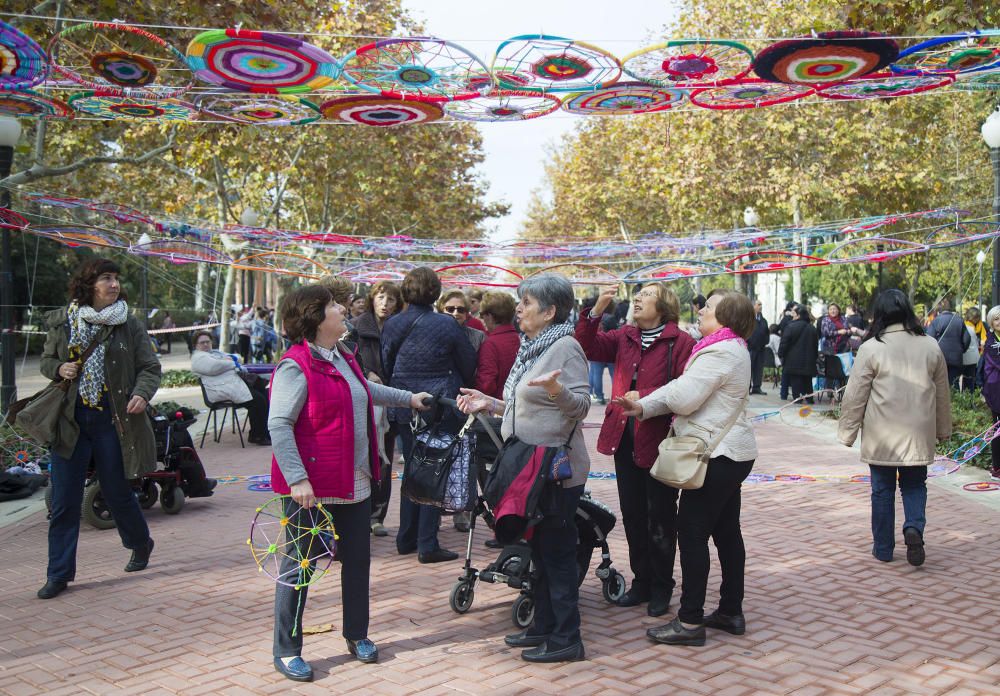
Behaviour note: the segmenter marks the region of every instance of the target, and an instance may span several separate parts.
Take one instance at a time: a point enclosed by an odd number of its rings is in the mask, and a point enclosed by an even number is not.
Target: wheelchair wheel
[[[520,594],[513,604],[511,612],[512,623],[518,628],[525,629],[529,627],[532,623],[535,609],[533,596],[527,594]]]
[[[451,609],[458,614],[464,614],[470,609],[474,599],[474,587],[471,583],[461,580],[456,583],[451,592],[449,602]]]
[[[160,503],[164,512],[171,515],[178,514],[183,507],[185,501],[185,497],[183,492],[179,486],[174,485],[163,488],[160,493]]]
[[[114,519],[102,495],[99,482],[95,480],[85,487],[81,517],[87,522],[98,529],[110,529],[116,526]]]
[[[158,493],[156,485],[154,481],[148,479],[143,481],[137,495],[138,501],[142,509],[150,509],[155,503],[157,499]]]

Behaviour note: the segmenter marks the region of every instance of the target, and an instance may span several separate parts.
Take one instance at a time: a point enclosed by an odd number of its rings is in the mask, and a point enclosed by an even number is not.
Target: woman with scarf
[[[51,446],[50,479],[52,502],[48,539],[47,583],[36,593],[40,599],[50,599],[63,592],[76,575],[76,558],[84,484],[91,464],[95,467],[103,498],[114,518],[123,545],[133,553],[124,571],[131,572],[146,569],[154,545],[137,499],[129,482],[154,469],[156,461],[155,439],[145,408],[159,387],[161,369],[143,325],[131,315],[119,282],[120,267],[109,259],[97,258],[85,262],[69,282],[70,305],[46,314],[48,332],[39,368],[46,378],[70,380],[57,439]],[[81,366],[80,359],[95,340],[98,344]]]
[[[1000,421],[1000,304],[991,308],[987,313],[986,322],[988,329],[983,345],[983,352],[981,361],[982,371],[980,378],[984,400],[992,413],[994,422]],[[991,476],[996,479],[1000,479],[1000,442],[995,438],[991,443],[992,462],[990,472]]]
[[[538,565],[538,577],[534,587],[535,609],[533,625],[521,633],[508,635],[504,640],[509,647],[526,648],[520,655],[525,661],[543,663],[584,660],[578,603],[577,536],[574,515],[589,472],[590,461],[579,424],[586,417],[591,404],[588,376],[588,363],[581,346],[573,336],[575,326],[568,322],[574,303],[573,287],[565,277],[544,273],[521,282],[518,291],[519,301],[516,311],[523,339],[500,400],[474,389],[462,389],[458,402],[464,413],[484,412],[503,417],[502,434],[505,439],[515,435],[528,445],[562,446],[569,442],[569,457],[573,476],[560,482],[547,482],[540,501],[543,520],[534,527],[531,540],[532,558]]]
[[[851,328],[841,313],[839,305],[831,302],[828,306],[826,316],[822,317],[819,328],[820,335],[823,345],[823,352],[829,355],[836,355],[852,351],[850,341],[852,333]],[[835,390],[842,386],[838,380],[826,376],[825,385],[827,389]]]
[[[674,645],[705,645],[707,627],[742,636],[746,629],[742,608],[744,589],[745,549],[740,529],[741,485],[751,471],[757,452],[755,437],[745,412],[751,379],[750,359],[746,341],[754,329],[754,308],[748,297],[732,291],[714,290],[699,313],[698,328],[703,337],[693,348],[682,375],[641,399],[617,398],[625,414],[643,420],[667,413],[674,414],[673,428],[676,436],[694,436],[708,443],[725,432],[711,454],[702,488],[681,491],[677,521],[678,540],[682,573],[682,591],[678,616],[664,626],[646,630],[652,641]],[[717,547],[722,577],[719,608],[706,617],[704,613],[710,562],[708,543],[710,536]]]

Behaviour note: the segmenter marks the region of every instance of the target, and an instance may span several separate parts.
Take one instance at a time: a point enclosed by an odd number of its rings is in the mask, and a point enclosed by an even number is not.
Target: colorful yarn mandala
[[[199,112],[196,107],[187,103],[171,99],[155,100],[123,96],[102,92],[85,92],[72,95],[67,102],[77,112],[108,120],[184,121],[196,120]]]
[[[513,270],[490,264],[459,264],[435,269],[443,286],[465,286],[517,288],[524,277]]]
[[[250,125],[279,126],[296,126],[315,122],[322,117],[318,107],[312,102],[302,98],[281,95],[255,96],[206,95],[198,99],[197,104],[203,113],[225,120]]]
[[[529,120],[547,115],[558,109],[562,102],[555,95],[508,92],[495,92],[487,96],[466,100],[449,102],[443,105],[444,113],[454,118],[468,121],[497,122]]]
[[[829,265],[830,262],[824,259],[797,253],[777,250],[773,251],[753,251],[736,257],[728,261],[725,267],[728,272],[735,273],[751,273],[776,272],[790,269]]]
[[[501,89],[535,92],[583,92],[607,87],[617,82],[621,74],[621,65],[617,58],[603,49],[584,43],[561,37],[542,35],[522,35],[504,41],[497,49],[491,67],[491,71]]]
[[[870,237],[848,240],[837,245],[827,254],[826,259],[832,264],[855,263],[880,263],[904,256],[928,251],[927,245],[909,241],[882,237]]]
[[[742,79],[750,72],[754,54],[749,48],[738,42],[719,40],[680,40],[657,44],[641,49],[626,56],[622,62],[624,72],[637,80],[657,86],[668,87],[702,86],[724,84]]]
[[[923,92],[947,86],[955,82],[954,75],[907,75],[887,73],[881,73],[838,84],[818,87],[816,92],[824,98],[840,100],[857,100],[899,97]]]
[[[938,37],[922,42],[903,51],[890,68],[893,73],[927,75],[954,74],[972,73],[1000,67],[1000,32],[981,32],[977,31]]]
[[[623,281],[618,275],[611,271],[598,265],[582,263],[563,263],[565,264],[550,265],[542,268],[528,275],[528,278],[545,273],[555,273],[565,276],[573,285],[617,286]]]
[[[93,247],[126,249],[130,246],[126,240],[108,231],[79,227],[44,227],[40,228],[30,227],[25,230],[40,237],[48,238],[70,247]]]
[[[954,88],[965,91],[1000,91],[1000,70],[993,70],[989,71],[959,74],[959,79],[954,84]]]
[[[622,278],[623,282],[630,283],[668,281],[684,278],[704,277],[722,274],[726,270],[723,266],[713,263],[679,259],[661,261],[639,268],[627,274]]]
[[[491,83],[483,84],[483,76],[489,75],[485,65],[478,57],[459,45],[431,37],[411,37],[380,40],[358,48],[343,60],[343,76],[356,87],[392,98],[436,102],[476,98],[493,90]]]
[[[657,88],[642,82],[619,82],[612,86],[594,91],[568,95],[562,106],[564,111],[582,115],[624,115],[664,111],[672,108],[684,102],[687,96],[685,90]]]
[[[63,101],[43,95],[31,90],[21,90],[16,92],[0,92],[0,115],[10,116],[22,118],[41,118],[45,119],[74,118],[75,112]]]
[[[158,257],[163,258],[175,264],[182,264],[195,262],[228,265],[233,260],[225,253],[205,244],[182,240],[171,239],[169,240],[156,240],[143,244],[138,244],[131,247],[130,252],[137,255]]]
[[[994,223],[973,221],[963,222],[956,223],[942,226],[934,230],[927,235],[924,242],[929,248],[933,249],[954,247],[1000,236],[1000,225]]]
[[[331,513],[321,503],[309,508],[301,508],[292,516],[287,515],[289,496],[276,496],[257,508],[246,543],[249,547],[259,571],[278,583],[298,589],[312,585],[324,576],[333,563],[338,537]],[[286,573],[281,571],[282,562],[287,556],[295,562]],[[254,490],[267,490],[259,487]]]
[[[728,110],[765,107],[797,100],[814,94],[814,89],[804,85],[779,83],[756,80],[746,80],[735,84],[694,90],[690,95],[690,101],[697,106],[715,110]]]
[[[436,103],[423,101],[403,101],[395,98],[368,96],[336,97],[323,103],[320,108],[325,119],[372,126],[387,127],[432,122],[441,118],[445,114],[441,106]]]
[[[49,63],[46,54],[38,43],[15,27],[0,20],[0,90],[25,90],[44,81],[49,73]]]
[[[329,269],[321,263],[302,255],[288,252],[273,251],[255,254],[234,260],[231,265],[235,270],[260,271],[271,273],[277,273],[315,280],[321,276],[329,273]]]
[[[0,229],[24,230],[29,224],[28,220],[19,214],[7,208],[0,208]]]
[[[52,38],[49,45],[49,55],[59,57],[52,60],[52,67],[57,73],[75,83],[110,96],[124,96],[149,99],[160,99],[178,97],[194,85],[193,77],[187,67],[183,54],[163,39],[145,29],[118,22],[97,22],[79,23],[64,29]]]
[[[833,31],[820,33],[812,37],[804,37],[780,41],[769,46],[759,52],[753,64],[753,71],[764,80],[784,83],[818,85],[844,81],[870,74],[887,67],[900,56],[898,44],[892,39],[878,33],[863,31]]]
[[[412,263],[395,260],[380,260],[367,262],[350,267],[342,271],[340,275],[356,283],[364,283],[371,284],[384,280],[401,282],[409,271],[417,267]]]
[[[188,44],[186,60],[189,67],[200,80],[223,88],[246,92],[269,94],[291,94],[319,90],[332,84],[338,77],[340,70],[338,61],[324,50],[291,36],[251,30],[227,29],[202,32]]]

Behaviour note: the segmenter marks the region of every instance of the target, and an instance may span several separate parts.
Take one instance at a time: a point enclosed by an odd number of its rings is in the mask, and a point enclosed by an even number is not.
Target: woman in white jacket
[[[268,398],[263,379],[256,382],[262,386],[251,389],[243,377],[243,370],[236,356],[212,349],[212,335],[205,330],[195,334],[193,339],[195,349],[192,354],[192,370],[201,380],[208,398],[211,402],[230,401],[248,410],[250,425],[249,442],[269,447],[271,443],[267,426],[268,412]]]
[[[642,419],[673,412],[675,435],[698,437],[707,443],[733,423],[711,454],[702,488],[681,491],[677,521],[682,577],[682,596],[677,617],[667,625],[647,630],[647,637],[657,642],[678,645],[705,645],[705,626],[742,636],[746,623],[741,609],[744,592],[745,549],[740,528],[741,484],[751,471],[757,452],[755,437],[744,412],[751,381],[750,359],[746,341],[754,329],[754,309],[748,297],[732,291],[718,290],[711,293],[699,314],[698,327],[703,337],[693,349],[683,375],[636,402],[623,397],[618,400],[627,415]],[[704,611],[710,562],[708,544],[710,536],[717,547],[722,573],[719,608],[706,617]]]

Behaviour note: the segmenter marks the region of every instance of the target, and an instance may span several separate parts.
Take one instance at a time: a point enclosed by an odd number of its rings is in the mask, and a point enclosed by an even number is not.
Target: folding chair
[[[214,440],[216,443],[220,442],[221,437],[229,411],[232,410],[232,417],[231,430],[239,434],[241,447],[246,448],[242,432],[248,420],[249,413],[241,425],[238,416],[237,408],[248,408],[249,403],[238,404],[229,400],[214,402],[210,401],[202,381],[198,379],[205,405],[209,408],[209,412],[198,448],[203,448],[204,442],[209,426],[209,420],[212,420]],[[220,409],[224,412],[221,426],[217,420],[217,413]]]

